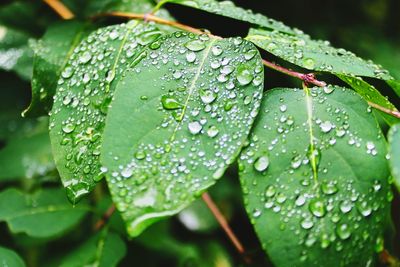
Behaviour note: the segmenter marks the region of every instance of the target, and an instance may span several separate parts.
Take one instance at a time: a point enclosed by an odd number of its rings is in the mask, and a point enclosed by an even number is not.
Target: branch
[[[392,110],[381,106],[375,103],[368,101],[369,106],[370,106],[376,109],[388,114],[392,116],[400,119],[400,112],[396,110]]]
[[[97,15],[92,18],[96,18],[105,16],[116,17],[135,19],[138,19],[146,21],[152,21],[161,24],[166,25],[186,31],[191,32],[197,34],[206,34],[210,36],[215,38],[222,39],[221,37],[210,34],[212,33],[205,32],[199,29],[177,22],[171,21],[155,16],[151,14],[140,14],[124,12],[120,12],[116,11],[118,12],[114,12],[102,13]]]
[[[61,18],[66,20],[74,18],[74,14],[69,10],[69,8],[64,5],[61,1],[57,0],[43,0],[46,4],[52,8]]]
[[[243,256],[246,263],[247,263],[251,262],[249,258],[245,256],[245,250],[243,246],[230,227],[226,219],[215,203],[207,192],[202,195],[203,200],[210,210],[222,228],[239,253]]]
[[[293,77],[303,80],[304,83],[309,84],[313,84],[320,87],[323,87],[327,85],[325,82],[317,80],[314,74],[310,73],[311,74],[305,74],[297,72],[294,71],[275,64],[264,59],[263,58],[263,63],[265,66],[290,76]]]
[[[116,209],[115,205],[113,204],[112,204],[103,215],[101,219],[99,221],[98,220],[94,226],[94,230],[97,231],[101,230],[104,226],[109,220],[111,216],[112,216]]]

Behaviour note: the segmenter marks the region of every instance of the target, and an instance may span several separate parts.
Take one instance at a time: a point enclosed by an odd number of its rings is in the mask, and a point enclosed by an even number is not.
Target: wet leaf
[[[67,21],[65,22],[55,23],[49,26],[44,36],[33,45],[34,52],[33,75],[31,83],[32,89],[32,98],[30,106],[23,112],[23,116],[34,116],[45,115],[50,111],[52,104],[54,95],[59,77],[74,49],[79,43],[88,33],[88,26],[83,23],[75,21]]]
[[[166,3],[172,3],[186,6],[194,8],[205,11],[209,13],[215,14],[243,21],[266,28],[288,33],[293,35],[296,31],[292,29],[281,22],[267,17],[261,14],[257,13],[253,13],[253,11],[244,9],[235,5],[232,1],[201,0],[160,0],[158,6],[162,6]]]
[[[366,82],[362,79],[358,77],[355,77],[343,75],[338,75],[338,77],[349,85],[361,96],[366,100],[376,104],[382,107],[392,110],[397,111],[396,107],[384,96],[373,86]],[[378,111],[388,125],[392,125],[399,122],[399,119],[392,116],[388,114]]]
[[[59,266],[64,267],[96,266],[97,267],[109,267],[118,266],[118,263],[122,260],[126,253],[126,246],[124,241],[120,237],[120,236],[105,229],[104,230],[92,237],[90,239],[83,243],[62,260]]]
[[[400,81],[396,80],[389,80],[386,82],[390,85],[397,95],[398,96],[400,97]]]
[[[394,178],[394,182],[398,189],[399,191],[400,189],[400,129],[399,131],[400,124],[397,124],[392,126],[388,134],[389,147],[390,163],[392,177]]]
[[[154,41],[161,34],[152,24],[144,24],[136,21],[132,21],[127,24],[114,25],[96,30],[80,43],[75,49],[61,75],[58,85],[50,118],[50,136],[55,162],[71,202],[76,202],[84,195],[90,192],[98,181],[104,177],[98,162],[100,152],[100,141],[104,126],[104,120],[117,82],[131,62],[140,52],[144,46]]]
[[[13,71],[17,73],[20,77],[26,80],[30,79],[32,75],[32,51],[28,45],[28,41],[30,37],[26,34],[22,32],[0,25],[0,69],[8,71]]]
[[[26,266],[24,262],[18,254],[11,250],[4,247],[0,247],[0,266],[5,267],[24,267]]]
[[[222,176],[226,168],[234,161],[245,141],[258,110],[263,86],[263,67],[259,53],[252,44],[239,38],[222,40],[178,32],[166,38],[161,38],[156,46],[152,45],[140,56],[141,60],[119,83],[107,118],[104,132],[101,161],[107,174],[107,180],[113,199],[127,224],[129,235],[135,236],[141,233],[148,225],[160,219],[177,213],[190,204],[194,199],[211,186]]]
[[[252,42],[261,48],[289,62],[309,70],[321,71],[338,74],[348,74],[371,77],[387,80],[392,78],[388,72],[372,62],[364,60],[358,57],[353,53],[345,50],[332,47],[328,41],[313,40],[307,35],[298,30],[295,35],[291,35],[276,31],[271,31],[251,28],[249,33],[246,39]]]
[[[44,175],[55,168],[51,151],[51,147],[48,132],[46,131],[24,136],[17,138],[13,138],[7,142],[4,148],[0,149],[0,180],[1,182],[13,180],[17,178],[25,178],[30,179]]]
[[[0,192],[0,221],[4,221],[8,224],[9,228],[12,233],[25,233],[31,237],[46,238],[59,236],[78,224],[82,220],[88,209],[87,205],[82,204],[76,207],[72,207],[65,197],[64,191],[60,189],[44,189],[33,194],[26,194],[14,188],[10,188]]]
[[[248,214],[262,244],[275,266],[374,266],[376,253],[383,249],[382,235],[390,213],[390,202],[393,197],[388,180],[389,172],[386,160],[386,143],[377,123],[365,102],[353,91],[339,87],[333,88],[328,94],[320,88],[302,90],[294,89],[275,89],[266,93],[257,122],[252,134],[250,145],[240,154],[240,177]]]

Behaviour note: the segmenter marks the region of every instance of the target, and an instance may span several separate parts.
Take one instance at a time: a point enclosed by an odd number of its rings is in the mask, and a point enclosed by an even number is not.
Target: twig
[[[69,8],[64,5],[61,1],[57,0],[43,0],[46,4],[52,8],[61,18],[66,20],[74,18],[74,14],[69,10]]]
[[[372,107],[383,112],[400,119],[400,112],[396,110],[392,110],[381,106],[375,103],[368,101],[368,104]]]
[[[391,267],[399,267],[400,265],[400,263],[398,259],[390,254],[388,250],[384,249],[379,255],[379,257],[380,261],[384,264],[386,264]]]
[[[293,77],[300,79],[307,84],[313,84],[320,87],[323,87],[327,85],[325,82],[317,80],[314,74],[313,73],[305,74],[297,72],[294,71],[283,67],[276,64],[263,59],[263,63],[265,66],[290,76]]]
[[[151,13],[147,14],[140,14],[124,12],[110,12],[106,13],[102,13],[97,15],[92,18],[96,18],[105,16],[118,17],[143,20],[150,21],[180,29],[197,34],[206,34],[210,36],[215,38],[222,39],[221,37],[213,35],[207,32],[205,32],[201,30],[181,23],[168,20],[155,16]]]
[[[104,226],[109,220],[111,216],[112,216],[116,209],[115,205],[113,203],[106,211],[103,215],[101,219],[97,221],[95,225],[94,226],[94,230],[97,231],[101,230]]]
[[[212,199],[210,195],[206,192],[207,193],[203,193],[202,198],[205,203],[208,207],[220,225],[228,237],[235,247],[238,252],[243,256],[246,263],[250,263],[250,259],[245,255],[245,250],[243,246],[230,227],[226,219],[215,203]]]

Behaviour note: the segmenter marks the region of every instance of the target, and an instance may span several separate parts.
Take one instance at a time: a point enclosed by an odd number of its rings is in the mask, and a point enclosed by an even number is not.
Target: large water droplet
[[[325,205],[322,200],[316,199],[314,200],[312,200],[309,205],[309,209],[314,216],[319,217],[319,218],[324,216],[326,213],[326,209]]]
[[[195,135],[196,134],[200,133],[202,129],[202,125],[197,121],[193,121],[188,124],[188,128],[191,134]]]
[[[173,110],[180,109],[182,106],[182,104],[178,102],[175,98],[172,97],[167,95],[163,95],[161,98],[161,102],[164,109],[169,110]]]
[[[192,51],[194,51],[194,52],[203,50],[206,46],[204,42],[200,40],[194,40],[187,42],[185,45],[186,48]]]
[[[254,167],[257,171],[262,172],[266,170],[268,168],[269,164],[269,160],[268,156],[264,155],[262,156],[261,156],[255,161],[254,166]]]
[[[247,85],[252,82],[252,81],[254,77],[252,73],[251,69],[249,69],[246,65],[242,65],[238,67],[237,72],[237,77],[236,77],[239,83],[244,86],[245,85]]]

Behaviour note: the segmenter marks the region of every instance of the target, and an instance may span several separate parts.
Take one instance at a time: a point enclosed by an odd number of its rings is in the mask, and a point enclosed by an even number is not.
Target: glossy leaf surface
[[[144,46],[155,40],[161,34],[152,24],[143,24],[133,20],[127,24],[120,24],[99,29],[92,33],[75,48],[67,65],[62,72],[58,85],[50,118],[50,135],[55,161],[64,185],[67,189],[69,199],[73,202],[77,201],[84,195],[90,192],[98,181],[104,177],[99,165],[100,148],[105,116],[112,98],[115,86],[125,69],[131,64],[131,60],[137,56]]]
[[[260,113],[251,137],[250,145],[241,153],[240,159],[241,181],[248,213],[264,248],[275,266],[366,266],[374,264],[376,252],[383,250],[383,232],[389,216],[390,201],[393,197],[388,180],[389,174],[386,158],[386,143],[377,123],[368,106],[356,93],[348,89],[333,86],[331,91],[327,93],[318,88],[304,90],[290,89],[275,89],[266,93]]]
[[[298,30],[295,35],[291,35],[276,31],[271,31],[251,28],[249,33],[246,39],[252,42],[261,48],[289,62],[310,70],[321,71],[339,74],[348,74],[362,76],[372,77],[386,80],[391,78],[388,72],[372,62],[364,60],[358,57],[353,53],[345,50],[332,47],[328,41],[313,40],[307,35]]]
[[[50,26],[44,36],[33,45],[34,52],[33,75],[31,83],[32,87],[32,98],[30,106],[23,112],[23,116],[35,116],[47,114],[51,108],[55,92],[60,75],[73,51],[84,36],[85,38],[87,28],[85,24],[77,21],[66,21],[68,22],[56,23]]]
[[[263,67],[259,53],[252,44],[240,38],[232,39],[211,39],[205,35],[199,36],[178,32],[151,44],[134,62],[141,60],[136,66],[129,70],[117,86],[116,93],[107,117],[103,141],[101,161],[107,172],[107,179],[113,199],[127,224],[130,236],[136,236],[150,224],[162,218],[176,214],[188,205],[205,190],[214,184],[223,174],[228,165],[233,163],[245,141],[258,110],[263,87]]]

